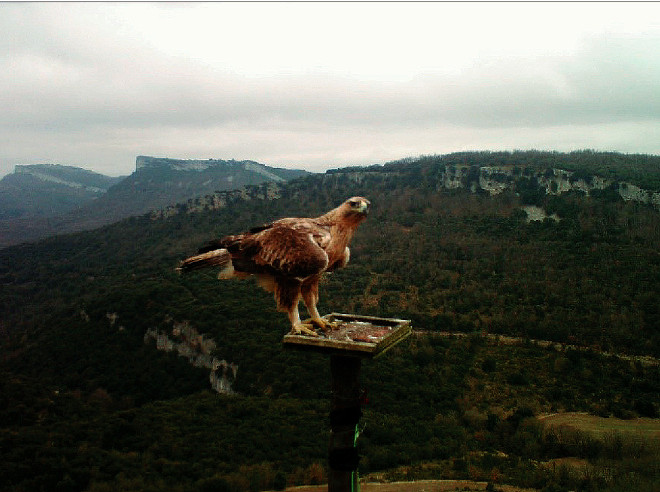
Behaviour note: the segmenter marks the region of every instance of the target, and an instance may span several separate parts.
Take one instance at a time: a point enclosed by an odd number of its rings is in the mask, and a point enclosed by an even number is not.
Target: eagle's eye
[[[350,199],[349,204],[352,208],[355,208],[359,206],[359,202],[356,200],[351,200]]]

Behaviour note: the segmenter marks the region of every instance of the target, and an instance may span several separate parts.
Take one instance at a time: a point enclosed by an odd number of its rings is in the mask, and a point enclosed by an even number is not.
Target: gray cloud
[[[477,57],[451,70],[440,70],[433,60],[449,47],[436,45],[417,47],[428,51],[429,65],[398,79],[359,77],[317,67],[288,73],[284,70],[273,74],[243,73],[196,56],[196,52],[171,53],[123,28],[123,16],[131,13],[130,6],[122,3],[113,16],[105,9],[62,4],[1,4],[0,9],[0,61],[4,68],[0,73],[0,175],[12,170],[14,164],[46,161],[83,166],[110,174],[129,173],[137,153],[186,157],[251,158],[270,164],[319,170],[342,165],[382,162],[409,155],[470,149],[552,148],[558,150],[585,148],[652,153],[660,153],[660,97],[656,88],[660,86],[659,31],[587,35],[575,50]],[[269,43],[257,32],[247,31],[250,42]],[[368,52],[377,50],[378,43],[371,39]]]

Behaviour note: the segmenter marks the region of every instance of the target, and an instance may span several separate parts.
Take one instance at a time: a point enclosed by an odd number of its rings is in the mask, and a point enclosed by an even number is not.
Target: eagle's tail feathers
[[[182,261],[176,270],[180,273],[185,273],[199,269],[218,266],[223,268],[223,271],[231,267],[231,254],[225,249],[218,249],[210,251],[190,257]]]

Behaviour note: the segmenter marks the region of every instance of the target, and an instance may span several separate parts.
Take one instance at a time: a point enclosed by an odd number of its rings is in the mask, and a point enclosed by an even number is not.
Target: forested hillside
[[[373,210],[352,241],[350,266],[328,276],[321,286],[320,312],[335,311],[412,319],[416,335],[379,360],[365,362],[363,378],[369,397],[360,444],[361,473],[382,472],[393,478],[468,478],[553,490],[654,490],[658,485],[658,445],[614,436],[603,441],[581,433],[559,435],[542,427],[537,415],[565,411],[582,411],[612,418],[658,417],[660,396],[660,303],[660,214],[653,206],[623,199],[609,189],[548,194],[535,177],[555,167],[572,170],[588,180],[597,166],[632,182],[631,169],[652,181],[658,175],[657,158],[590,153],[587,165],[582,154],[522,153],[471,153],[423,158],[361,169],[351,168],[306,177],[278,186],[277,198],[256,186],[251,200],[239,194],[216,208],[183,206],[168,216],[139,216],[93,231],[0,250],[0,295],[2,392],[0,488],[10,490],[257,490],[324,481],[329,367],[326,357],[283,350],[280,340],[288,328],[286,316],[276,312],[272,298],[250,281],[219,282],[212,271],[177,276],[175,265],[205,241],[285,216],[316,216],[355,194],[370,198]],[[208,392],[208,373],[144,343],[146,330],[172,330],[172,323],[184,321],[216,341],[215,356],[238,364],[233,397]],[[493,195],[478,186],[442,187],[448,166],[464,166],[467,186],[481,167],[518,168],[507,188]],[[533,204],[557,218],[531,222],[521,207]],[[588,470],[555,465],[568,456],[588,461]],[[521,336],[521,344],[510,345],[484,334]],[[529,339],[553,340],[573,347],[538,346]],[[469,336],[446,337],[447,330]],[[603,356],[603,351],[632,357]]]

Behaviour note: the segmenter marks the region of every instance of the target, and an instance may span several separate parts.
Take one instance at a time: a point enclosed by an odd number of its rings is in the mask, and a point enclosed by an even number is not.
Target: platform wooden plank
[[[319,336],[314,336],[299,334],[286,334],[283,339],[283,344],[287,347],[333,354],[371,358],[378,356],[411,334],[411,324],[409,320],[340,313],[331,313],[322,317],[334,327],[329,333],[325,334],[320,330],[316,330]]]

